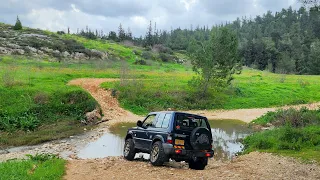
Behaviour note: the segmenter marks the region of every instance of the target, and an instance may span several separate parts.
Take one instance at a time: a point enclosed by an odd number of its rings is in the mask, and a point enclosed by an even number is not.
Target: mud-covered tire
[[[135,147],[133,139],[130,138],[126,140],[125,143],[123,153],[125,159],[130,161],[134,160],[135,154],[136,154]]]
[[[166,162],[168,161],[168,158],[164,151],[164,149],[162,143],[163,142],[158,141],[156,142],[152,145],[152,146],[150,154],[150,161],[153,166],[161,166]]]
[[[208,158],[198,158],[195,162],[193,159],[189,160],[189,167],[190,169],[199,170],[204,170],[207,164],[208,160]]]

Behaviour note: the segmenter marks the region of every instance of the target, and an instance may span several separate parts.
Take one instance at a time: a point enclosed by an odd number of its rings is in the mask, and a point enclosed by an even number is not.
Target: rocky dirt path
[[[320,166],[313,164],[303,164],[291,158],[281,157],[266,153],[261,153],[255,152],[237,158],[230,162],[222,162],[211,159],[205,171],[196,171],[188,169],[187,164],[172,162],[162,167],[153,167],[147,162],[135,161],[129,162],[120,157],[109,158],[89,160],[72,160],[68,161],[65,179],[85,180],[92,179],[216,179],[293,179],[320,179]],[[70,82],[69,85],[79,85],[88,91],[101,105],[103,113],[112,120],[107,123],[112,124],[122,122],[134,122],[141,118],[119,107],[117,100],[111,97],[109,92],[99,87],[102,82],[112,82],[116,79],[78,79]],[[246,122],[250,122],[269,111],[273,111],[278,108],[264,108],[262,109],[249,109],[225,111],[190,111],[190,112],[207,116],[210,119],[238,119]],[[311,109],[317,108],[320,103],[307,105],[287,106],[283,108],[298,108],[305,106]]]
[[[102,112],[106,118],[112,120],[108,122],[108,124],[112,124],[122,122],[137,122],[138,120],[142,120],[143,117],[139,116],[136,115],[120,107],[119,103],[116,98],[111,97],[111,92],[104,89],[100,87],[100,84],[104,82],[113,82],[118,80],[119,79],[102,78],[96,79],[98,78],[83,78],[81,79],[76,79],[69,82],[69,85],[81,86],[81,87],[89,92],[97,101],[100,105],[102,110]]]
[[[121,158],[108,158],[92,160],[73,160],[68,162],[67,167],[67,172],[64,178],[70,180],[96,180],[117,179],[121,180],[130,179],[172,179],[176,180],[199,179],[233,179],[237,180],[242,179],[286,179],[290,180],[305,179],[307,180],[320,179],[320,167],[313,164],[302,164],[290,158],[280,157],[265,153],[259,153],[255,152],[250,154],[239,157],[232,162],[221,162],[213,160],[210,160],[208,165],[204,171],[189,170],[187,164],[181,163],[171,162],[162,167],[153,167],[150,163],[138,161],[129,162]]]

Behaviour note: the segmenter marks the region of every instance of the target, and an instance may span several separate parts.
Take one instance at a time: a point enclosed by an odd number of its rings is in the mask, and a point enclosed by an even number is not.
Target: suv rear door
[[[185,149],[193,149],[190,142],[190,135],[193,130],[198,127],[208,128],[207,129],[211,132],[210,130],[210,126],[207,119],[204,117],[183,113],[175,113],[173,128],[175,133],[174,138],[174,144],[179,146],[180,145],[184,146]],[[209,138],[212,138],[212,134],[211,137]]]

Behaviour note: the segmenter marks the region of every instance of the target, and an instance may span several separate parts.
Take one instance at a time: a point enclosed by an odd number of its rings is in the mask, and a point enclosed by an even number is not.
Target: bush
[[[4,86],[7,87],[11,87],[15,85],[15,80],[13,72],[9,71],[5,72],[2,76],[2,81]]]
[[[40,154],[32,155],[28,154],[26,155],[30,160],[34,161],[43,162],[54,159],[59,159],[56,155],[50,154]]]
[[[269,122],[277,127],[279,127],[287,125],[298,128],[299,127],[304,127],[310,125],[320,125],[320,110],[309,110],[305,108],[301,108],[300,110],[296,110],[296,109],[291,108],[286,110],[281,109],[275,112],[269,112],[265,115],[255,120],[250,124],[253,125],[253,124],[260,125],[267,125]]]
[[[34,97],[34,103],[37,104],[44,105],[42,104],[47,104],[49,100],[49,96],[46,94],[42,92],[37,93]]]
[[[64,31],[57,31],[57,34],[62,35],[66,34],[65,33]]]
[[[173,53],[172,49],[164,46],[164,45],[161,44],[157,44],[153,46],[152,51],[159,53],[173,54]]]
[[[147,62],[144,60],[136,60],[134,63],[134,64],[139,65],[147,65]]]
[[[175,61],[176,57],[169,54],[164,53],[160,53],[159,56],[160,59],[164,62],[171,62]]]
[[[152,53],[153,52],[148,51],[144,51],[143,53],[142,51],[141,57],[147,60],[151,60],[155,58],[154,57]]]

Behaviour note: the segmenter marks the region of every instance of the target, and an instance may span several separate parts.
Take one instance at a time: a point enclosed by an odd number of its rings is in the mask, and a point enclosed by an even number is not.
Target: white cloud
[[[71,6],[74,12],[80,12],[80,10],[76,8],[75,4],[71,4]]]

